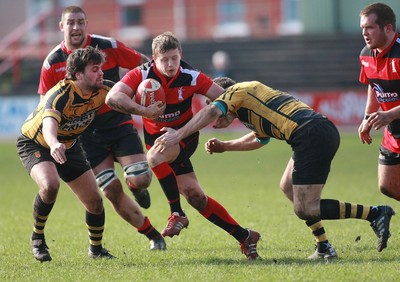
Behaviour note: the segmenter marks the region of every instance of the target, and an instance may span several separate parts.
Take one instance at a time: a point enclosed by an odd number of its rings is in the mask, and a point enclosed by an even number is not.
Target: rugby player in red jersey
[[[182,229],[188,226],[189,221],[181,206],[180,199],[180,193],[187,199],[188,203],[192,206],[204,217],[227,232],[238,241],[244,254],[251,260],[259,258],[256,248],[260,236],[258,232],[241,227],[222,205],[212,198],[204,193],[194,172],[190,157],[194,154],[199,142],[199,132],[195,132],[174,146],[161,153],[157,149],[154,143],[157,138],[164,133],[160,130],[164,127],[179,128],[186,124],[192,117],[192,101],[194,94],[204,95],[212,101],[223,92],[223,88],[215,83],[203,73],[193,68],[182,60],[182,48],[178,39],[170,32],[166,32],[153,39],[152,46],[153,60],[128,72],[110,91],[105,102],[112,108],[129,114],[144,115],[143,120],[145,143],[148,149],[147,159],[167,198],[170,206],[170,214],[167,225],[161,233],[165,236],[172,237],[179,234]],[[140,82],[148,78],[153,78],[160,82],[166,94],[166,108],[164,114],[155,119],[146,118],[145,108],[135,103],[133,97]]]
[[[87,158],[96,176],[97,184],[104,194],[108,198],[119,215],[149,239],[151,250],[162,250],[166,248],[165,241],[159,232],[153,227],[148,218],[144,216],[137,204],[123,191],[122,185],[115,172],[114,163],[115,159],[124,169],[125,181],[140,205],[145,208],[150,207],[150,196],[147,189],[151,182],[152,174],[147,162],[142,143],[133,122],[131,115],[114,111],[105,104],[97,113],[95,119],[80,138]],[[90,46],[99,47],[106,55],[106,60],[102,67],[104,78],[115,82],[120,79],[119,73],[121,69],[131,69],[149,60],[145,55],[127,47],[122,43],[113,38],[104,37],[87,33],[88,21],[85,13],[79,6],[69,6],[63,10],[59,26],[64,35],[64,40],[49,53],[43,64],[40,77],[39,94],[43,94],[65,76],[66,61],[70,53],[75,49]],[[156,105],[149,105],[149,111],[158,117],[163,110]]]
[[[368,95],[365,110],[365,117],[359,128],[359,137],[362,143],[370,144],[372,140],[370,133],[371,128],[377,130],[384,127],[384,133],[380,149],[378,169],[378,183],[380,191],[387,196],[400,201],[400,39],[396,30],[396,17],[392,9],[384,3],[374,3],[361,10],[360,15],[360,24],[366,45],[362,50],[360,54],[361,71],[359,79],[361,83],[368,85]]]

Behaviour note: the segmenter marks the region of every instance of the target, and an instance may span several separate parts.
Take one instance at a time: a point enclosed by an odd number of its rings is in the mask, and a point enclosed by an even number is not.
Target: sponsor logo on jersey
[[[181,113],[179,109],[178,111],[171,113],[164,114],[160,116],[157,120],[157,121],[166,122],[171,122],[179,119]]]
[[[364,67],[369,67],[369,62],[368,62],[364,60],[362,60],[361,63]]]
[[[83,128],[88,126],[93,120],[95,116],[95,111],[91,111],[79,116],[78,116],[70,120],[59,128],[65,131],[73,131],[79,128]]]
[[[387,102],[391,102],[399,100],[399,96],[397,92],[385,92],[384,90],[379,84],[375,83],[374,84],[373,90],[375,91],[375,95],[378,102],[381,103]]]

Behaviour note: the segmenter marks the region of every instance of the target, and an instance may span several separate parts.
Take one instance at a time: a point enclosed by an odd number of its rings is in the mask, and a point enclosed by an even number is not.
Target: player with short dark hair
[[[131,115],[114,111],[104,104],[97,112],[95,118],[89,127],[80,137],[86,156],[96,176],[96,180],[99,187],[112,204],[117,213],[140,233],[146,236],[149,240],[151,250],[162,250],[166,248],[165,240],[153,226],[148,218],[144,216],[140,209],[130,197],[124,192],[121,182],[117,176],[114,165],[115,161],[119,163],[123,169],[126,183],[141,207],[146,208],[150,207],[150,196],[147,189],[151,182],[152,173],[148,166],[142,143],[133,122]],[[43,64],[38,93],[43,94],[65,75],[65,68],[66,60],[73,50],[90,46],[100,48],[106,55],[106,60],[102,67],[104,78],[117,82],[120,78],[119,73],[121,69],[131,69],[148,60],[146,56],[126,46],[115,39],[87,33],[88,22],[85,11],[77,6],[69,6],[63,10],[59,26],[64,35],[64,40],[50,52]],[[157,111],[158,106],[149,106],[150,110]]]
[[[306,223],[311,230],[317,243],[317,249],[308,259],[321,259],[330,260],[337,257],[337,253],[329,242],[322,223],[322,219],[328,220],[352,218],[364,219],[369,221],[378,238],[378,252],[387,246],[387,241],[390,235],[389,226],[391,218],[394,212],[390,206],[369,206],[347,203],[338,200],[328,199],[321,199],[321,193],[329,174],[331,162],[335,155],[340,143],[340,135],[334,124],[324,116],[312,110],[312,108],[288,94],[271,88],[257,81],[237,83],[226,77],[213,80],[225,88],[225,92],[210,104],[201,110],[184,126],[178,129],[167,128],[161,129],[167,132],[156,140],[156,148],[162,153],[210,123],[217,120],[215,128],[223,128],[229,126],[236,117],[252,132],[242,137],[234,140],[224,141],[214,138],[209,140],[206,144],[206,149],[210,154],[228,151],[245,151],[258,149],[269,143],[271,138],[285,141],[292,147],[293,155],[289,161],[280,183],[281,188],[285,195],[293,204],[295,214]]]
[[[97,188],[94,175],[82,151],[78,137],[94,119],[95,113],[104,103],[105,97],[113,83],[109,81],[103,83],[103,73],[100,66],[106,61],[104,55],[100,50],[91,47],[84,49],[76,49],[69,57],[67,61],[67,78],[61,81],[48,91],[32,114],[28,117],[21,129],[22,135],[17,138],[17,151],[24,166],[40,189],[33,204],[33,215],[34,221],[31,241],[33,254],[36,259],[42,262],[51,260],[44,234],[44,230],[47,220],[56,200],[60,185],[60,178],[65,181],[86,208],[86,222],[88,229],[90,242],[89,251],[89,258],[114,258],[109,252],[102,247],[102,238],[104,227],[105,215],[102,198]]]
[[[189,221],[181,206],[180,199],[180,193],[187,199],[188,203],[192,206],[204,217],[233,236],[240,244],[243,253],[251,260],[259,258],[256,248],[260,236],[258,232],[241,227],[221,204],[214,199],[204,193],[196,177],[190,158],[194,153],[198,145],[199,132],[195,132],[185,138],[179,144],[160,154],[154,142],[162,134],[161,128],[168,126],[175,128],[181,127],[192,118],[192,100],[195,94],[203,95],[212,100],[222,93],[223,89],[203,73],[195,69],[182,60],[182,48],[178,39],[170,32],[166,32],[155,37],[152,43],[153,60],[152,61],[130,71],[112,89],[105,102],[115,109],[128,113],[142,115],[143,107],[135,103],[133,97],[139,84],[147,78],[152,78],[160,82],[165,92],[166,100],[166,108],[164,114],[155,119],[143,118],[145,142],[148,149],[147,157],[149,164],[157,178],[168,200],[170,207],[170,214],[167,225],[161,233],[165,236],[173,237],[180,234],[181,230],[189,225]]]
[[[361,10],[360,15],[360,24],[366,45],[361,51],[360,56],[361,69],[359,79],[361,83],[368,85],[368,94],[365,109],[365,118],[361,123],[358,131],[361,142],[369,144],[373,141],[370,133],[371,129],[377,129],[384,128],[383,138],[380,147],[378,170],[378,185],[381,192],[389,197],[400,201],[400,39],[396,30],[396,17],[392,9],[384,3],[374,3]]]

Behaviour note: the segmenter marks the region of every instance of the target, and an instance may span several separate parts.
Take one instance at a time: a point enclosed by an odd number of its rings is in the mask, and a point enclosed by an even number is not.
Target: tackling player
[[[98,186],[110,201],[118,214],[126,221],[136,228],[138,232],[148,237],[151,250],[162,250],[166,248],[165,241],[158,231],[153,227],[148,218],[144,216],[140,209],[124,191],[122,185],[115,172],[114,161],[118,162],[123,168],[126,182],[139,204],[146,209],[150,206],[150,196],[147,189],[151,182],[152,174],[148,166],[140,138],[130,115],[111,110],[108,106],[104,105],[97,113],[95,119],[85,132],[80,138],[86,155],[95,174]],[[63,10],[59,26],[64,35],[64,40],[50,52],[43,64],[40,77],[39,94],[43,94],[65,75],[65,64],[70,53],[75,49],[90,46],[96,46],[104,51],[106,55],[106,61],[102,67],[105,78],[115,82],[119,80],[119,74],[120,68],[132,69],[149,58],[127,47],[117,40],[87,33],[88,21],[85,12],[78,6],[69,6]],[[157,105],[151,105],[147,111],[158,116],[163,112]]]
[[[287,166],[280,183],[281,188],[285,195],[293,204],[296,215],[305,222],[312,232],[317,243],[317,249],[308,259],[322,259],[329,260],[337,257],[337,253],[329,242],[322,223],[322,219],[330,220],[352,218],[364,219],[369,221],[378,238],[377,248],[379,252],[387,246],[387,241],[390,236],[389,227],[391,218],[394,212],[390,206],[367,206],[342,202],[338,200],[326,199],[321,199],[321,193],[329,174],[331,162],[339,146],[340,137],[335,125],[325,117],[314,111],[308,106],[286,93],[271,88],[257,81],[237,83],[228,77],[213,79],[218,84],[225,88],[225,92],[209,105],[202,109],[184,126],[177,130],[170,128],[163,128],[167,132],[156,140],[156,146],[161,153],[173,148],[181,141],[217,119],[216,128],[225,128],[237,117],[252,132],[235,140],[223,141],[213,138],[206,143],[206,149],[210,154],[228,151],[245,151],[258,149],[269,143],[271,138],[285,141],[291,146],[294,153]]]
[[[115,109],[132,114],[140,114],[140,105],[136,104],[132,98],[138,86],[144,79],[153,78],[160,82],[166,94],[166,108],[164,114],[156,119],[143,119],[145,142],[148,149],[147,157],[149,164],[157,178],[168,200],[170,207],[170,214],[167,225],[162,232],[162,236],[171,236],[178,235],[182,229],[188,226],[189,221],[181,206],[179,192],[187,199],[188,203],[196,209],[201,215],[233,236],[240,244],[242,251],[248,259],[254,260],[259,257],[256,249],[260,234],[255,231],[245,229],[238,224],[221,204],[203,192],[195,174],[190,158],[198,147],[199,132],[195,132],[185,138],[178,144],[162,153],[158,151],[154,141],[162,134],[161,129],[165,126],[180,128],[192,118],[192,101],[194,94],[204,95],[213,100],[223,92],[222,88],[201,72],[194,69],[182,60],[182,48],[178,39],[171,32],[166,32],[153,39],[152,45],[153,61],[145,64],[128,72],[112,89],[105,102]]]

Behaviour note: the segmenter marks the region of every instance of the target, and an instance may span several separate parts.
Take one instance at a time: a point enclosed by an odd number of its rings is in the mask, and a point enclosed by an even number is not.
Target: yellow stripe
[[[96,241],[90,240],[90,245],[97,246],[101,245],[103,243],[100,241]]]
[[[339,201],[339,217],[340,219],[344,219],[345,217],[345,203],[341,201]]]
[[[321,242],[326,241],[328,240],[325,232],[324,234],[323,234],[319,236],[315,236],[316,242]]]
[[[322,224],[321,221],[319,221],[314,224],[308,227],[311,229],[311,231],[315,231],[321,228],[322,228]]]
[[[370,207],[363,206],[362,218],[361,216],[362,219],[367,219],[368,216],[370,211]]]
[[[89,231],[89,236],[95,238],[100,238],[104,235],[102,233],[100,234],[94,233],[90,233]]]
[[[33,228],[33,232],[37,233],[38,234],[44,234],[44,230],[40,230],[35,228]]]
[[[105,229],[104,228],[104,226],[98,227],[91,226],[87,225],[87,228],[91,230],[98,231]]]
[[[351,204],[351,218],[356,218],[357,212],[357,205],[353,204]]]

